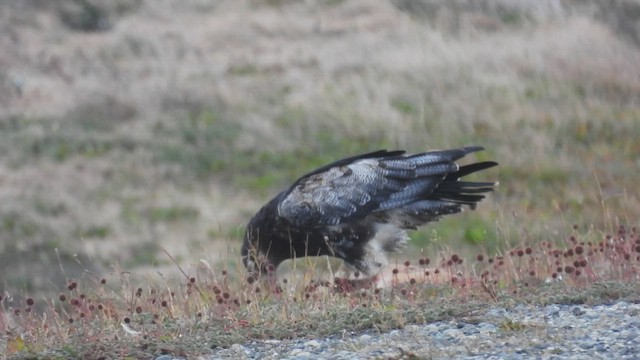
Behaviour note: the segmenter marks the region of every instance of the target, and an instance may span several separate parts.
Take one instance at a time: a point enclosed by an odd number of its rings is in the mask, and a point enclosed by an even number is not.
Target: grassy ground
[[[500,167],[483,175],[500,181],[500,189],[476,210],[443,221],[413,234],[414,255],[436,258],[454,248],[470,258],[480,251],[490,256],[514,247],[538,246],[544,241],[560,245],[577,231],[595,242],[607,234],[617,234],[618,225],[639,226],[640,202],[636,189],[640,158],[640,62],[637,1],[619,1],[605,8],[596,1],[459,1],[324,1],[301,4],[285,1],[247,1],[241,2],[112,0],[106,1],[26,1],[0,4],[0,246],[0,282],[5,310],[22,309],[26,298],[53,299],[74,278],[120,280],[124,273],[141,283],[175,284],[179,264],[192,276],[202,262],[234,272],[243,225],[262,203],[305,171],[337,158],[379,148],[402,148],[412,151],[475,144],[487,147],[477,158],[500,161]]]
[[[331,281],[320,280],[312,268],[307,269],[302,277],[268,276],[257,281],[251,277],[238,277],[226,271],[217,271],[204,261],[179,284],[168,280],[142,283],[139,278],[124,272],[115,280],[86,276],[79,280],[71,280],[55,299],[26,298],[21,305],[0,314],[0,324],[5,330],[2,338],[6,356],[17,359],[36,358],[150,358],[164,354],[188,358],[209,353],[213,349],[252,340],[326,336],[337,333],[367,331],[382,332],[407,325],[455,318],[480,322],[486,309],[496,306],[508,308],[524,302],[542,306],[549,304],[600,304],[618,300],[640,301],[640,232],[620,226],[616,234],[594,241],[589,235],[577,232],[560,247],[546,242],[534,247],[515,248],[495,257],[479,254],[474,259],[442,252],[437,259],[421,258],[413,263],[407,261],[383,275],[388,281],[383,288],[362,286],[362,282],[341,280]],[[518,331],[525,325],[514,323],[506,317],[500,327],[501,332]]]

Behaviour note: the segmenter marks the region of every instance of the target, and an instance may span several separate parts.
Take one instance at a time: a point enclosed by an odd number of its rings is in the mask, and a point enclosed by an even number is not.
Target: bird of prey
[[[243,263],[251,275],[273,272],[282,261],[293,258],[326,255],[342,259],[348,270],[373,278],[388,264],[387,253],[401,250],[408,240],[407,231],[447,215],[461,212],[464,206],[474,209],[485,193],[492,191],[497,183],[459,180],[465,176],[498,165],[493,160],[459,166],[456,161],[471,153],[483,150],[479,145],[455,149],[430,151],[416,154],[407,154],[401,150],[394,151],[380,150],[343,159],[317,169],[303,176],[260,209],[248,223],[241,252]]]

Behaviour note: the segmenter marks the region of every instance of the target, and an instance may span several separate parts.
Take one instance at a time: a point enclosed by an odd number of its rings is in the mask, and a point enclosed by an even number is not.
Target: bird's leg
[[[343,263],[339,269],[335,272],[334,283],[334,288],[339,292],[348,292],[372,288],[376,287],[378,280],[378,275],[370,276],[364,276],[357,270]]]

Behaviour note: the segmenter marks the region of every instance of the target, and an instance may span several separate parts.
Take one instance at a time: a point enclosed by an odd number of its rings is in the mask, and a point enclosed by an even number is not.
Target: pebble
[[[550,305],[542,307],[531,305],[518,305],[510,309],[498,308],[488,308],[483,313],[475,315],[472,324],[462,319],[418,325],[408,325],[403,329],[380,334],[372,331],[340,337],[331,337],[323,339],[303,339],[254,341],[245,345],[235,344],[227,349],[215,349],[211,355],[202,357],[203,360],[223,359],[330,359],[334,360],[403,358],[464,359],[484,360],[495,359],[510,359],[514,360],[534,358],[579,360],[586,359],[640,359],[640,304],[619,302],[614,304],[590,307],[582,305]],[[509,329],[500,326],[508,321],[519,325]],[[154,360],[174,360],[170,357],[162,356]]]
[[[478,332],[482,334],[491,333],[493,333],[497,331],[498,329],[495,325],[491,323],[481,322],[476,325],[478,329]]]
[[[550,305],[546,307],[544,311],[547,316],[555,316],[559,314],[560,308],[558,305]]]
[[[169,355],[162,355],[158,357],[153,360],[174,360],[175,358],[173,356]]]
[[[304,343],[304,347],[306,348],[310,348],[317,349],[321,347],[321,343],[319,341],[315,340],[311,340]]]

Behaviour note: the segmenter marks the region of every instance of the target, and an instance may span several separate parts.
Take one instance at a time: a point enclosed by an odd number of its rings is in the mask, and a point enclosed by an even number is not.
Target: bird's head
[[[276,269],[277,263],[274,258],[270,256],[269,245],[265,240],[261,244],[258,228],[252,227],[250,223],[246,231],[241,251],[242,261],[250,276],[257,278],[261,275],[266,274],[274,274]]]

